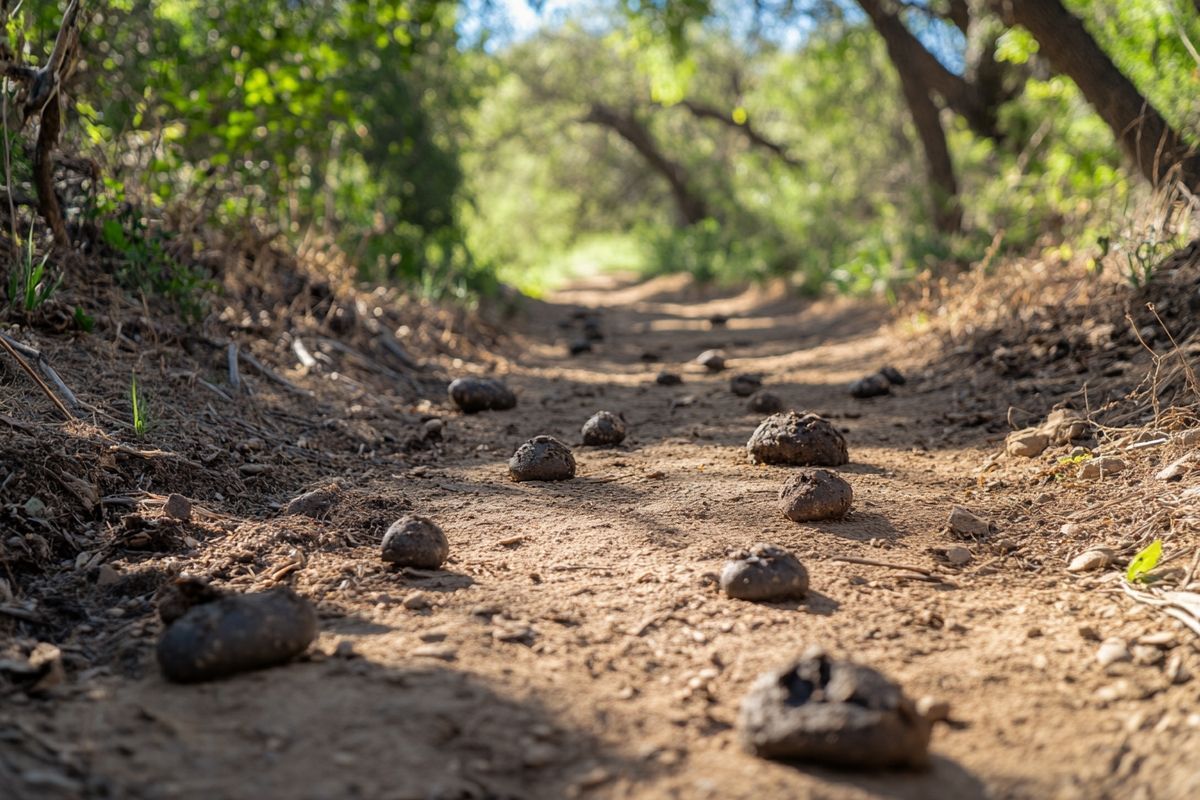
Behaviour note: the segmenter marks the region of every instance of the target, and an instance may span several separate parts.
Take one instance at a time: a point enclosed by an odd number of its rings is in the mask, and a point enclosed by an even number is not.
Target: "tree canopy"
[[[877,291],[927,269],[969,263],[990,249],[1044,246],[1106,253],[1121,231],[1121,209],[1150,192],[1197,190],[1200,174],[1193,157],[1200,13],[1184,0],[970,0],[755,0],[592,0],[582,3],[416,0],[233,1],[217,5],[187,1],[114,0],[82,7],[77,64],[64,87],[63,152],[83,152],[102,165],[94,212],[103,218],[130,202],[145,223],[175,213],[195,224],[237,224],[250,219],[295,239],[315,233],[332,239],[353,257],[364,280],[408,280],[435,292],[464,295],[500,276],[529,290],[580,266],[692,271],[703,278],[787,277],[809,290]],[[13,9],[8,46],[29,69],[47,63],[63,9],[41,4]],[[10,181],[34,189],[36,165],[17,158]],[[513,9],[538,24],[514,28]]]

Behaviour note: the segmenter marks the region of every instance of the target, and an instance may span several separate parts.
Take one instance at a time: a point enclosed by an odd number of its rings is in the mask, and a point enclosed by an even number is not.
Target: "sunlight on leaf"
[[[1162,541],[1157,539],[1134,556],[1127,569],[1126,578],[1128,582],[1136,582],[1146,573],[1153,569],[1160,560],[1162,553]]]

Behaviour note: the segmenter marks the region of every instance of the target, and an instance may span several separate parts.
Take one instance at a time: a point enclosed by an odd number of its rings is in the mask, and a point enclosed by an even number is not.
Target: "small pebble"
[[[1006,452],[1011,456],[1027,458],[1034,458],[1041,455],[1050,444],[1050,438],[1037,428],[1027,428],[1010,433],[1006,438]]]
[[[917,701],[916,706],[917,712],[929,722],[944,722],[949,720],[951,707],[948,701],[940,700],[932,696],[927,695],[922,697]]]
[[[709,350],[702,353],[695,359],[695,363],[700,365],[710,372],[719,372],[725,369],[726,365],[726,359],[724,353],[719,350]]]
[[[410,594],[404,599],[403,603],[404,607],[410,610],[422,610],[430,608],[432,605],[430,598],[425,593],[417,591]]]
[[[856,380],[848,388],[850,393],[853,398],[864,399],[891,394],[891,383],[883,374],[876,373]]]
[[[1079,468],[1078,477],[1083,480],[1097,480],[1123,472],[1128,468],[1126,462],[1116,456],[1104,456],[1090,459],[1082,463]]]
[[[1071,573],[1079,573],[1106,568],[1113,563],[1115,555],[1112,551],[1105,548],[1096,548],[1081,553],[1071,560],[1067,567],[1067,571]]]
[[[783,407],[783,402],[777,395],[769,391],[759,391],[752,395],[747,402],[747,408],[750,412],[760,414],[773,414],[779,412]]]
[[[730,386],[732,393],[740,397],[748,397],[752,395],[760,389],[762,385],[762,377],[756,374],[740,373],[731,377]]]
[[[973,558],[971,551],[964,547],[957,546],[946,549],[946,558],[949,563],[954,566],[964,566],[970,563]]]
[[[1132,657],[1124,641],[1119,638],[1111,638],[1105,640],[1097,650],[1095,656],[1098,663],[1103,667],[1107,667],[1115,663],[1130,661]]]
[[[432,418],[423,422],[423,436],[426,440],[437,441],[442,439],[444,428],[444,421],[439,418]]]
[[[410,655],[415,657],[439,659],[445,661],[454,661],[458,653],[455,648],[447,645],[439,644],[426,644],[417,646],[410,651]]]
[[[683,379],[679,374],[666,371],[661,371],[656,375],[655,382],[659,385],[670,386],[683,384]]]
[[[305,516],[315,518],[319,518],[335,506],[340,497],[340,486],[335,483],[302,494],[289,501],[284,508],[283,513],[289,516]]]
[[[958,536],[973,538],[987,537],[992,531],[992,527],[990,523],[962,506],[953,506],[948,519],[948,526],[951,533]]]
[[[177,520],[186,521],[191,519],[193,510],[192,503],[188,498],[180,494],[173,493],[168,496],[163,509],[166,515]]]

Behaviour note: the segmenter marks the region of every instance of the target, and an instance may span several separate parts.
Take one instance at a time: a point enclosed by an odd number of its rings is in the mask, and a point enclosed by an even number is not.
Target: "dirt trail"
[[[23,706],[18,717],[29,740],[82,772],[89,796],[156,798],[310,798],[593,797],[762,798],[1183,797],[1200,793],[1195,760],[1200,732],[1186,717],[1196,706],[1195,684],[1164,688],[1157,666],[1104,675],[1079,627],[1164,627],[1110,593],[1083,593],[1065,581],[1060,564],[1042,567],[996,543],[1039,534],[1038,508],[1056,500],[1021,488],[1005,496],[975,492],[974,470],[997,447],[982,427],[962,428],[953,421],[989,404],[963,382],[915,380],[888,399],[851,401],[846,384],[886,362],[914,371],[928,354],[902,352],[883,330],[883,310],[847,302],[810,306],[764,292],[702,298],[676,279],[633,285],[608,279],[574,287],[531,309],[505,376],[521,397],[515,412],[447,417],[444,455],[435,466],[380,471],[355,479],[383,518],[406,506],[441,521],[453,552],[446,572],[397,575],[378,564],[376,540],[347,533],[345,545],[310,552],[299,586],[323,576],[321,655],[290,666],[196,687],[168,686],[151,667],[138,680],[101,672],[84,695]],[[739,701],[756,675],[813,642],[870,664],[898,679],[914,698],[929,694],[951,702],[953,723],[935,729],[931,771],[868,776],[760,761],[740,750],[733,727]],[[747,464],[743,445],[759,420],[727,386],[735,371],[757,371],[788,406],[820,412],[845,430],[852,462],[840,471],[855,486],[855,510],[842,521],[797,525],[776,511],[775,494],[788,469]],[[808,565],[814,591],[805,603],[754,605],[723,598],[709,581],[727,551],[761,541],[788,547]],[[575,447],[579,478],[554,485],[511,484],[504,464],[518,443],[545,432]],[[969,544],[976,558],[960,571],[940,565],[933,550],[957,544],[941,530],[953,503],[963,503],[999,523],[996,541]],[[579,425],[600,408],[623,413],[631,426],[626,446],[608,451],[579,447]],[[594,353],[568,360],[561,322],[580,306],[598,310],[606,337]],[[948,585],[908,580],[903,572],[835,561],[840,555],[941,568]],[[25,774],[15,797],[75,796],[81,788]],[[685,363],[710,346],[726,349],[732,371],[712,377]],[[665,365],[685,373],[683,386],[656,386],[652,375]],[[1096,691],[1123,679],[1128,694],[1095,701]],[[733,317],[725,329],[706,322],[715,311]],[[644,350],[661,354],[661,364],[642,363]],[[273,522],[276,536],[301,523]],[[346,641],[355,657],[333,654]]]

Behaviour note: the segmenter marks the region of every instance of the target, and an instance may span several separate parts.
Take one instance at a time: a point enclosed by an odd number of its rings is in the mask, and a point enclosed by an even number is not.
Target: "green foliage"
[[[1162,540],[1156,539],[1146,547],[1137,553],[1131,561],[1126,571],[1126,580],[1131,583],[1141,580],[1145,574],[1152,570],[1158,564],[1162,554]]]
[[[132,420],[135,433],[140,439],[147,433],[149,426],[148,410],[146,406],[145,399],[138,385],[136,374],[131,374],[131,378],[129,390],[129,396],[131,407]]]
[[[160,296],[170,300],[187,322],[199,322],[207,312],[208,306],[206,295],[217,287],[196,268],[178,261],[166,249],[168,234],[151,231],[144,220],[133,207],[126,205],[100,221],[101,240],[120,258],[115,273],[118,283],[127,288]]]
[[[126,0],[105,6],[90,25],[90,68],[82,74],[82,139],[128,169],[118,176],[141,204],[200,206],[208,223],[238,225],[253,217],[295,237],[312,228],[332,234],[362,265],[363,278],[436,282],[480,288],[480,268],[463,250],[459,211],[462,177],[458,161],[459,116],[477,94],[476,54],[457,48],[456,3],[447,0],[346,0],[324,3],[296,3],[289,0],[233,0],[216,6],[196,0]],[[138,231],[126,230],[126,238],[137,248]],[[152,252],[140,261],[158,261]]]
[[[495,290],[498,277],[536,293],[565,276],[601,269],[690,272],[704,282],[784,277],[803,290],[886,294],[915,275],[978,261],[985,252],[1047,249],[1058,257],[1083,253],[1117,266],[1138,287],[1181,234],[1166,224],[1130,233],[1123,221],[1146,196],[1129,174],[1110,132],[1069,80],[1046,71],[1036,40],[1019,28],[1001,33],[996,56],[1030,77],[1019,94],[1000,108],[1001,142],[979,137],[948,110],[943,115],[965,210],[965,233],[947,237],[930,219],[925,160],[885,47],[853,4],[835,2],[748,4],[725,0],[603,0],[570,6],[563,18],[529,37],[488,49],[463,35],[464,15],[491,0],[330,0],[316,4],[284,0],[114,0],[95,9],[87,26],[68,143],[97,153],[117,170],[99,196],[93,218],[104,244],[118,256],[117,279],[124,286],[169,297],[192,320],[204,314],[205,277],[177,260],[155,221],[182,207],[198,225],[242,225],[249,220],[296,239],[312,232],[334,238],[368,281],[402,281],[428,296],[464,299]],[[1177,126],[1195,129],[1200,88],[1200,18],[1187,0],[1068,0],[1112,58]],[[60,10],[45,2],[14,16],[10,41],[30,41],[28,63],[44,62]],[[635,119],[658,154],[658,162],[590,112],[599,104]],[[968,45],[951,27],[909,11],[919,33],[949,41],[938,54],[954,65]],[[672,192],[666,173],[703,202],[710,219],[682,226],[678,184]],[[14,182],[25,186],[30,168],[15,140]]]
[[[50,253],[44,254],[40,260],[35,258],[35,243],[32,227],[26,240],[23,257],[20,263],[10,270],[8,285],[8,296],[10,304],[15,308],[26,313],[32,313],[42,306],[62,284],[62,275],[51,281],[45,271]]]

